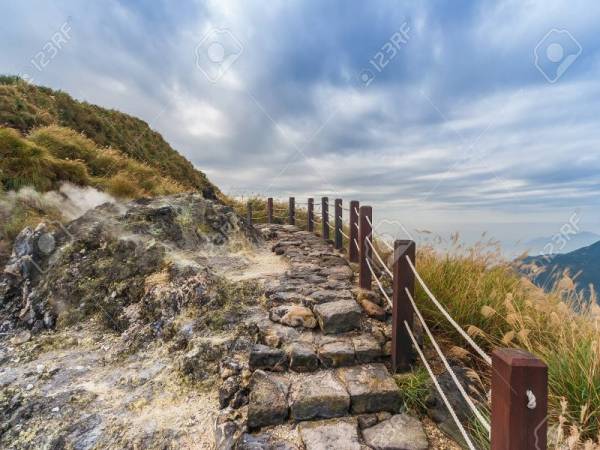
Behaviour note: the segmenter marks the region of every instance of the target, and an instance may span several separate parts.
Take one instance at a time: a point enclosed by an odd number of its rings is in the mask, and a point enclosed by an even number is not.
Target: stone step
[[[362,308],[353,300],[340,300],[319,304],[313,307],[313,311],[317,319],[319,326],[324,334],[336,334],[354,330],[360,328],[362,316]]]
[[[368,364],[365,365],[326,370],[305,374],[279,374],[258,370],[253,373],[250,385],[248,412],[248,424],[251,429],[280,424],[289,419],[296,422],[382,412],[397,413],[401,406],[401,398],[397,385],[383,364]]]
[[[385,346],[370,333],[357,331],[340,335],[324,335],[318,332],[309,332],[299,333],[292,329],[292,333],[283,333],[278,326],[274,326],[263,340],[264,344],[255,344],[249,353],[250,370],[261,369],[276,371],[313,372],[320,368],[324,369],[351,366],[359,364],[373,363],[381,361],[385,354]]]

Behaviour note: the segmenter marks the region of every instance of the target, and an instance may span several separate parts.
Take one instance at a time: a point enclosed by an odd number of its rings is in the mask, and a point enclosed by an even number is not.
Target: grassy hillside
[[[195,169],[191,163],[171,147],[160,134],[152,130],[146,122],[118,111],[106,109],[89,103],[76,101],[66,93],[28,84],[17,77],[0,76],[0,125],[18,130],[24,135],[39,127],[57,125],[85,135],[100,149],[107,148],[117,149],[124,155],[155,169],[161,174],[175,181],[188,190],[199,190],[208,198],[215,198],[219,193],[218,189],[208,181],[203,173]]]

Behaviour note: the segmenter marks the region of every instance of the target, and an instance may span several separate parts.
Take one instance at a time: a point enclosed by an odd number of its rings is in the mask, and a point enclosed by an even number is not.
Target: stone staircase
[[[278,279],[269,281],[266,286],[266,305],[249,322],[258,329],[259,342],[249,351],[247,375],[247,410],[238,407],[246,401],[236,401],[233,391],[225,389],[224,411],[217,421],[216,436],[222,448],[253,449],[305,449],[309,450],[344,449],[428,449],[427,439],[419,420],[400,412],[402,403],[401,394],[386,365],[390,351],[390,326],[383,320],[388,312],[381,305],[380,299],[372,292],[359,292],[354,287],[352,270],[345,258],[317,236],[288,225],[258,225],[264,236],[273,243],[272,250],[289,261],[290,269]],[[236,406],[239,411],[237,425],[243,423],[239,436],[226,442],[224,429],[236,418]]]

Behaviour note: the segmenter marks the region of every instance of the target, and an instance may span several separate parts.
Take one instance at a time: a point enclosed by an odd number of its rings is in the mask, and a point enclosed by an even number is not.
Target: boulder
[[[302,441],[305,446],[306,450],[331,450],[335,449],[352,450],[361,450],[361,445],[359,442],[357,426],[355,421],[351,419],[334,419],[332,420],[313,422],[307,422],[300,424],[299,431]]]
[[[252,376],[250,384],[250,393],[248,407],[248,427],[254,429],[270,425],[274,425],[282,423],[286,421],[288,417],[288,404],[287,399],[289,388],[289,381],[280,375],[272,374],[260,370],[256,370]]]
[[[376,450],[425,450],[429,448],[427,437],[419,420],[406,414],[398,414],[372,427],[362,430],[362,434],[365,442],[368,446]]]
[[[335,334],[353,330],[360,327],[361,317],[361,309],[357,303],[353,300],[340,300],[337,301],[321,304],[314,307],[314,311],[321,329],[325,334]]]
[[[289,345],[287,349],[290,362],[290,369],[296,372],[312,372],[318,369],[319,363],[318,358],[313,345],[305,342],[296,342]]]
[[[249,356],[249,366],[251,370],[262,369],[277,371],[282,371],[286,369],[288,364],[287,354],[281,349],[275,348],[260,344],[255,344],[252,349]]]
[[[361,299],[359,302],[363,309],[366,314],[370,317],[380,321],[384,321],[386,317],[386,312],[382,307],[375,303],[367,299]]]
[[[281,323],[281,324],[293,327],[316,328],[317,322],[312,311],[306,307],[298,305],[281,305],[271,309],[270,314],[270,319],[275,322]]]
[[[324,367],[329,368],[348,366],[355,364],[355,354],[354,347],[350,339],[342,339],[324,343],[323,342],[319,348],[319,359]]]
[[[350,398],[344,386],[332,371],[323,371],[312,374],[308,374],[297,379],[292,383],[290,394],[290,411],[292,419],[297,420],[308,420],[320,418],[329,418],[343,416],[347,414],[350,404]]]
[[[382,355],[382,350],[378,341],[370,335],[366,334],[363,334],[358,336],[353,337],[352,340],[357,361],[362,364],[377,361]]]
[[[370,364],[366,365],[338,369],[338,375],[345,385],[351,399],[352,409],[352,414],[359,414],[376,412],[381,411],[398,412],[401,406],[401,397],[397,385],[383,364]]]

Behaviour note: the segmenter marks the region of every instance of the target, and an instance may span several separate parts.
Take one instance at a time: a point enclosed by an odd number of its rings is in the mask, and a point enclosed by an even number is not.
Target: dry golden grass
[[[418,249],[417,268],[427,284],[457,322],[462,325],[476,341],[489,351],[496,346],[526,349],[546,362],[549,369],[549,407],[552,438],[568,446],[600,444],[600,336],[598,306],[592,303],[585,303],[573,289],[565,290],[566,282],[551,293],[546,293],[516,273],[512,265],[502,260],[498,252],[483,245],[441,254],[430,247]],[[429,300],[425,293],[418,288],[417,302],[427,321],[431,324],[435,334],[456,343],[462,343],[462,339]],[[473,355],[471,359],[473,366],[485,370]]]

